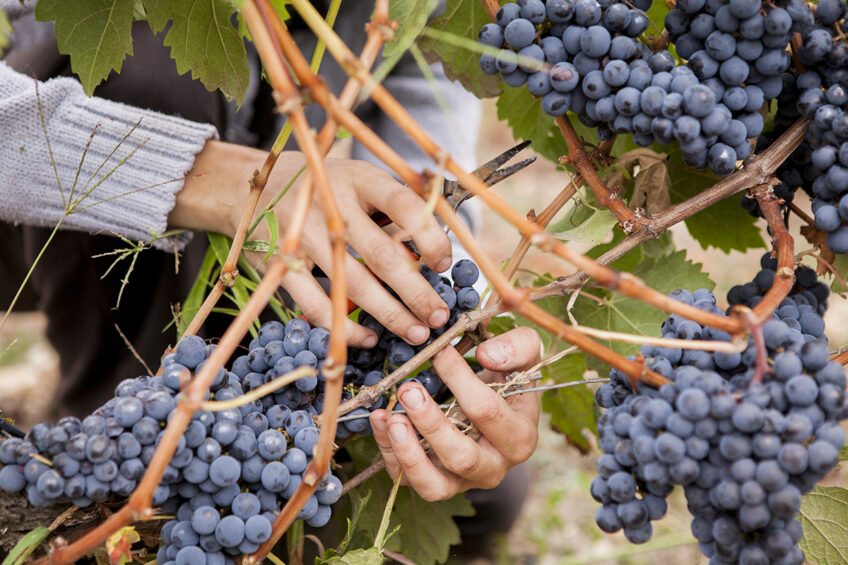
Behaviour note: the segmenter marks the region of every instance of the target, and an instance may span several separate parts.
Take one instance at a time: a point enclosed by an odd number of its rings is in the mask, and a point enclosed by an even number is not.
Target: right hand
[[[441,327],[450,315],[446,305],[418,271],[418,266],[400,241],[391,237],[368,216],[380,210],[413,239],[421,253],[424,263],[437,272],[447,271],[451,263],[450,241],[427,208],[425,201],[408,187],[397,182],[386,172],[366,162],[341,159],[326,159],[325,166],[338,206],[346,224],[348,243],[365,261],[367,268],[351,255],[347,254],[345,268],[349,298],[372,315],[390,331],[412,344],[421,344],[429,337],[429,327]],[[168,220],[172,226],[234,234],[247,202],[245,188],[252,174],[264,161],[265,151],[210,140],[197,158]],[[310,272],[315,264],[332,277],[332,256],[325,218],[315,189],[301,242],[307,265],[302,271],[290,271],[284,276],[283,285],[307,317],[316,325],[329,328],[331,317],[330,300]],[[271,202],[303,166],[305,159],[299,152],[284,152],[280,157],[260,198],[258,212]],[[297,193],[303,185],[299,179],[275,207],[280,231],[277,241],[283,240]],[[347,319],[346,333],[349,345],[368,347],[376,345],[377,336],[370,330]],[[267,226],[263,221],[250,238],[268,240]],[[248,258],[262,271],[261,253],[248,253]],[[391,295],[382,282],[395,291],[401,300]]]

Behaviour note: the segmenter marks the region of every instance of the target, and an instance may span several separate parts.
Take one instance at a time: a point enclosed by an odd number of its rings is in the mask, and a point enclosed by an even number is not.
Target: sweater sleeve
[[[153,234],[161,234],[167,230],[167,217],[183,184],[183,178],[192,168],[196,154],[200,152],[208,139],[218,137],[215,127],[86,95],[77,81],[70,78],[56,78],[42,83],[16,72],[0,61],[0,220],[39,226],[54,226],[69,206],[74,209],[63,222],[63,228],[89,232],[117,233],[132,240],[150,240]],[[163,249],[173,248],[165,239],[153,243]]]

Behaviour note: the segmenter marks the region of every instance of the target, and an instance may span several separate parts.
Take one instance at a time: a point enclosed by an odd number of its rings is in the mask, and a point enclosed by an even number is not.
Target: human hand
[[[325,165],[336,200],[347,227],[348,242],[366,262],[367,268],[351,255],[347,254],[345,266],[349,298],[372,315],[389,330],[412,344],[422,344],[429,336],[429,327],[441,327],[449,318],[449,309],[418,271],[418,267],[400,241],[391,237],[368,216],[380,210],[415,241],[425,263],[436,272],[445,271],[451,264],[450,241],[426,208],[426,202],[407,187],[397,182],[386,172],[366,162],[327,158]],[[177,204],[168,221],[175,226],[234,234],[248,201],[242,188],[265,159],[265,152],[223,142],[209,141],[196,159],[195,165],[177,199]],[[331,316],[330,299],[310,273],[315,264],[332,277],[332,253],[325,218],[316,192],[308,212],[300,245],[307,261],[304,270],[287,272],[282,284],[313,324],[329,328]],[[299,152],[284,152],[280,157],[259,200],[257,212],[273,201],[306,162]],[[281,241],[292,218],[293,205],[302,183],[302,177],[275,206]],[[347,319],[345,328],[349,344],[366,347],[376,346],[377,336],[371,331]],[[267,225],[263,222],[250,238],[269,240]],[[248,252],[248,258],[262,270],[261,253]],[[381,279],[401,298],[395,299],[382,284]]]
[[[503,382],[508,373],[528,368],[539,360],[540,340],[535,331],[527,327],[515,329],[481,343],[477,348],[477,360],[485,369],[477,376],[454,347],[447,347],[432,359],[433,367],[453,393],[461,409],[482,434],[477,441],[460,432],[449,420],[419,383],[412,382],[404,384],[399,388],[399,400],[407,414],[390,414],[384,410],[377,410],[371,416],[372,430],[392,479],[403,469],[403,483],[412,486],[422,498],[429,501],[442,500],[471,488],[493,488],[501,482],[510,468],[528,459],[535,449],[538,437],[539,399],[537,392],[503,398],[497,395],[486,383]],[[418,440],[416,429],[432,447],[429,453],[425,452]]]

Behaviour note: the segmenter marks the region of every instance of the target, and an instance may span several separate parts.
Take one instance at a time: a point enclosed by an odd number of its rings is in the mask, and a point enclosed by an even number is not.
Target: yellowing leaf
[[[106,544],[109,560],[112,565],[123,565],[132,561],[132,545],[140,540],[140,536],[132,526],[128,526],[119,530],[113,534],[107,539]]]

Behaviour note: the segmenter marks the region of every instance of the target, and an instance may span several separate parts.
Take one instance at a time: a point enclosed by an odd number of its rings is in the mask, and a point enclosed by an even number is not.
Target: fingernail
[[[386,423],[384,418],[374,415],[372,415],[371,420],[371,424],[373,429],[380,433],[384,433],[386,429]]]
[[[436,328],[442,327],[447,321],[449,315],[447,311],[443,309],[439,309],[431,314],[428,321],[431,327]]]
[[[409,410],[417,410],[423,406],[424,402],[423,396],[418,388],[410,385],[404,388],[400,395],[400,399],[405,408]]]
[[[428,327],[420,326],[416,325],[409,329],[407,334],[407,338],[409,342],[416,344],[422,343],[426,340],[429,333]]]
[[[363,348],[371,348],[377,345],[378,339],[377,335],[371,334],[363,339],[362,344]]]
[[[496,343],[490,343],[488,348],[486,349],[486,353],[492,361],[499,365],[503,365],[507,362],[508,358],[508,353],[506,349],[502,344]]]
[[[397,442],[401,442],[406,441],[409,435],[408,430],[405,424],[400,423],[396,423],[389,426],[389,434],[392,441]]]
[[[445,257],[437,263],[436,267],[436,271],[440,273],[447,271],[451,266],[451,260],[449,257]]]

